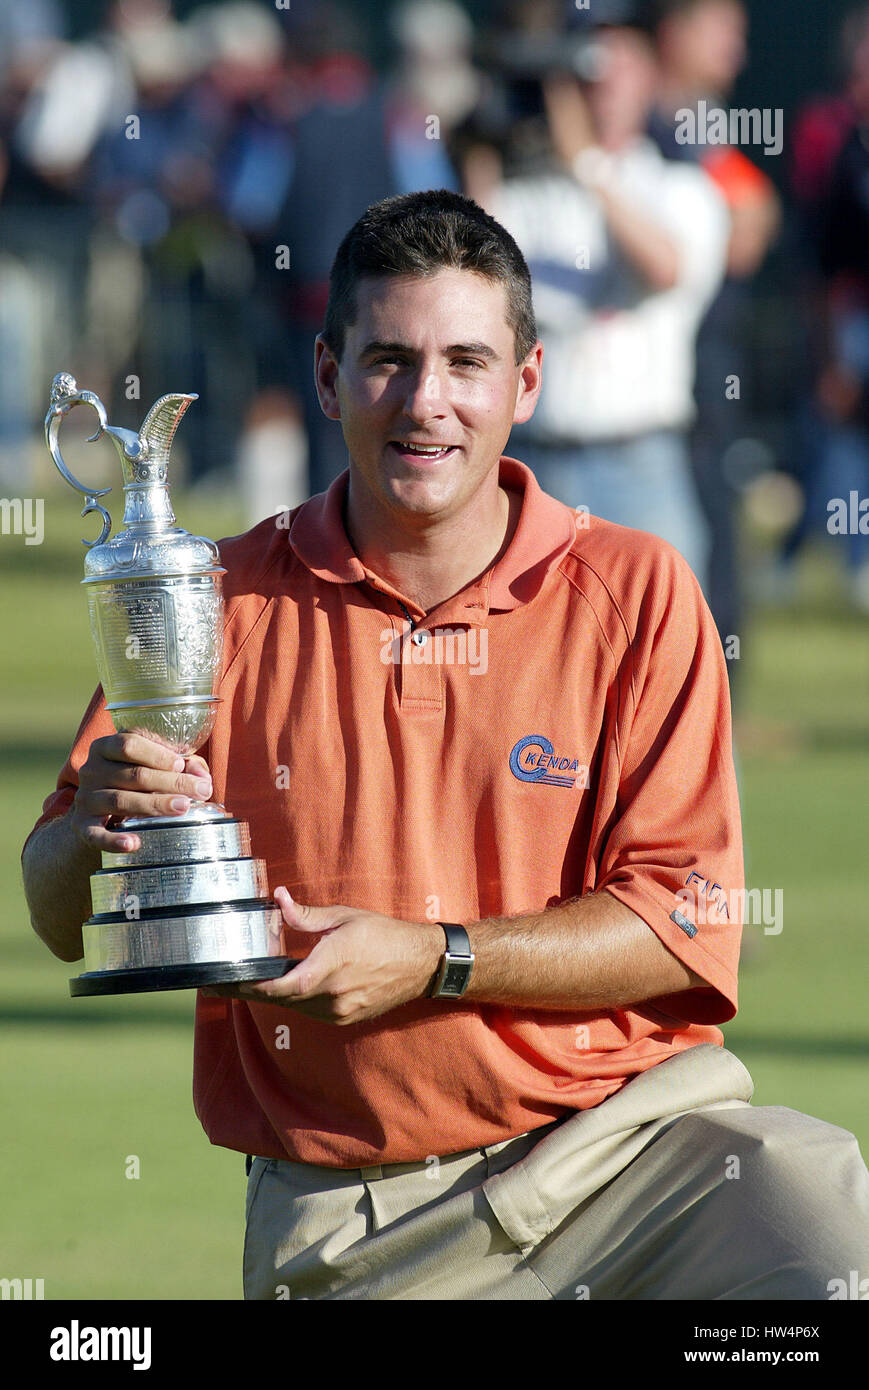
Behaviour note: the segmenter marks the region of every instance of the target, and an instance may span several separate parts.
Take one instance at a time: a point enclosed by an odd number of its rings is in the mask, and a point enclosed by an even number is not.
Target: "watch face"
[[[464,993],[469,981],[473,959],[457,959],[448,955],[444,977],[438,992],[440,996],[460,997]]]
[[[446,936],[446,948],[437,982],[432,992],[432,997],[442,997],[457,998],[463,995],[467,987],[474,961],[474,957],[466,931],[460,924],[439,922]]]

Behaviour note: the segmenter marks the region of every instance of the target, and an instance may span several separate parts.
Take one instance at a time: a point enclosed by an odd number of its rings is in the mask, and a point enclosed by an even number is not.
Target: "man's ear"
[[[526,423],[534,413],[542,385],[543,344],[539,339],[534,347],[521,364],[513,423]]]
[[[340,409],[337,391],[338,361],[326,343],[322,334],[318,334],[315,340],[315,357],[314,368],[315,382],[320,405],[327,418],[334,420],[340,420]]]

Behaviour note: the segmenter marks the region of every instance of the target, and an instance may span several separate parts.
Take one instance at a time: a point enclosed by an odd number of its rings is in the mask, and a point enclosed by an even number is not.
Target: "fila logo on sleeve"
[[[553,744],[545,735],[526,735],[516,743],[511,751],[509,761],[510,769],[514,776],[521,781],[555,786],[565,789],[572,789],[578,782],[581,787],[588,786],[588,768],[580,764],[578,759],[556,753]]]

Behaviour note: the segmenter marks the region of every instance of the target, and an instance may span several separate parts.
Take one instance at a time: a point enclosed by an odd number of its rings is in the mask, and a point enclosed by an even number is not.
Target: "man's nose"
[[[446,412],[444,387],[439,374],[432,365],[423,366],[413,374],[408,382],[404,406],[405,414],[416,422],[421,423],[434,418],[442,417]]]

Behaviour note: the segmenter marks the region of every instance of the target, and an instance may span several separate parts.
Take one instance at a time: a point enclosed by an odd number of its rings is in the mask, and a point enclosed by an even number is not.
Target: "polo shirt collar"
[[[561,560],[576,538],[575,517],[568,507],[542,491],[532,470],[516,459],[502,455],[499,466],[499,485],[522,493],[522,505],[516,529],[506,552],[492,568],[441,607],[452,606],[460,597],[464,608],[477,610],[481,619],[491,609],[512,610],[534,598],[550,570]],[[308,569],[320,579],[337,583],[369,582],[386,593],[397,594],[392,586],[364,566],[351,543],[344,526],[343,513],[351,473],[348,466],[328,487],[301,506],[288,532],[288,542]]]

